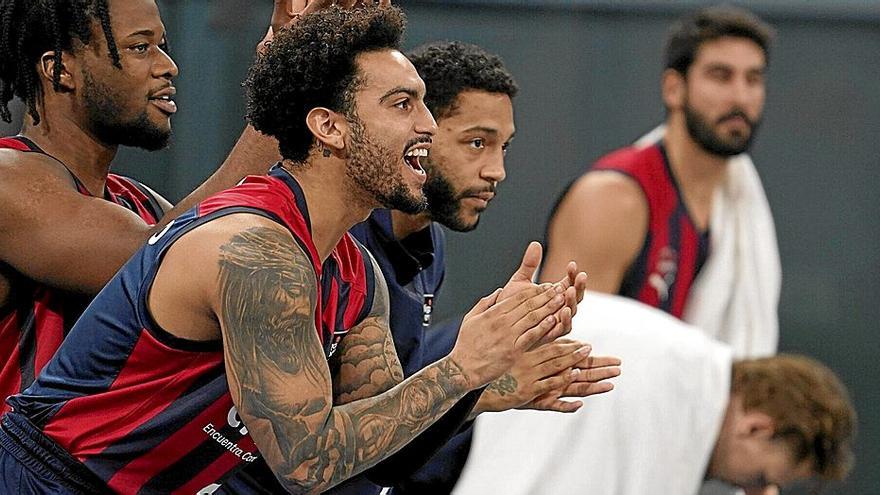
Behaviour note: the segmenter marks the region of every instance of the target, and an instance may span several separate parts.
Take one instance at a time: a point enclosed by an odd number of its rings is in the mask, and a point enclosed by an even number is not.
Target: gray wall
[[[880,112],[880,7],[877,2],[845,1],[770,0],[749,3],[778,28],[778,39],[772,57],[766,118],[753,152],[776,218],[784,272],[781,309],[783,350],[811,354],[833,367],[850,387],[861,417],[857,467],[849,482],[831,491],[846,494],[877,493],[880,482],[876,467],[880,462],[880,408],[877,324],[880,319],[880,255],[875,247],[880,239],[880,194],[878,119]],[[516,102],[517,136],[508,156],[508,179],[475,233],[449,235],[449,274],[440,310],[445,316],[466,310],[474,299],[503,283],[529,240],[542,238],[546,217],[557,194],[595,158],[634,139],[663,119],[658,85],[665,28],[684,8],[706,3],[698,1],[432,1],[400,1],[410,17],[409,46],[438,39],[459,39],[480,44],[502,55],[523,88]],[[115,170],[135,175],[175,200],[183,196],[219,165],[243,125],[240,86],[254,46],[264,32],[272,2],[233,0],[160,1],[176,61],[181,67],[174,145],[153,155],[124,149]]]

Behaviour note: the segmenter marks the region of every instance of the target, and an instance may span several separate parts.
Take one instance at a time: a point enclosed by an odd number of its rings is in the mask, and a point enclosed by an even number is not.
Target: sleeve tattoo
[[[234,234],[220,249],[219,270],[220,321],[224,331],[226,360],[231,392],[239,411],[266,460],[286,489],[293,493],[308,493],[322,491],[370,467],[402,447],[441,416],[467,391],[467,382],[461,369],[451,359],[444,359],[380,394],[335,407],[333,403],[331,374],[315,329],[316,278],[309,259],[289,233],[279,228],[256,227]],[[372,369],[371,361],[391,360],[394,349],[389,336],[379,337],[382,332],[381,315],[370,316],[361,329],[364,369]],[[348,381],[352,384],[338,395],[365,397],[372,391],[380,392],[390,381],[377,375],[374,383],[371,377]],[[357,376],[362,370],[357,360],[352,360],[351,367],[340,371]],[[385,367],[391,381],[399,381],[399,366],[397,370]],[[351,345],[352,352],[360,346]]]
[[[371,260],[376,287],[370,313],[366,319],[351,330],[342,341],[342,348],[336,363],[339,372],[334,374],[334,403],[338,405],[377,395],[388,390],[404,380],[403,371],[397,355],[389,322],[390,303],[386,285],[382,274],[375,262]]]

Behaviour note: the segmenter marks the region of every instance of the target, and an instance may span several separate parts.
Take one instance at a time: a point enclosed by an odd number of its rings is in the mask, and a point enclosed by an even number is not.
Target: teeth
[[[424,157],[428,156],[428,150],[423,148],[419,149],[413,149],[408,152],[407,152],[405,156],[413,156]]]

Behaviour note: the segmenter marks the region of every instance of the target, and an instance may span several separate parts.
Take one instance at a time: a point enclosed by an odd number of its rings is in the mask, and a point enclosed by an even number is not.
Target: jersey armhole
[[[117,175],[117,177],[124,180],[130,184],[143,194],[147,199],[147,203],[144,205],[149,212],[154,218],[156,222],[159,222],[165,214],[165,212],[152,190],[146,187],[144,184],[137,180],[127,176],[121,176]]]
[[[365,272],[365,278],[366,292],[363,306],[360,311],[354,324],[359,324],[368,317],[372,309],[375,296],[375,271],[378,267],[374,268],[372,257],[368,250],[356,239],[352,238],[360,251]]]
[[[215,211],[194,220],[179,231],[175,232],[164,244],[156,255],[156,261],[141,281],[138,288],[136,310],[137,323],[160,342],[174,349],[197,352],[206,352],[222,350],[223,346],[222,338],[214,340],[198,341],[175,336],[160,326],[153,317],[148,306],[148,297],[161,263],[170,247],[184,235],[207,222],[232,214],[243,213],[261,216],[278,223],[287,228],[280,218],[269,212],[255,208],[241,206],[224,208]]]

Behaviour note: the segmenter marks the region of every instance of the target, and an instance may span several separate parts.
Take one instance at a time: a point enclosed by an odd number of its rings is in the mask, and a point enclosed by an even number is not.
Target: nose
[[[506,178],[506,174],[504,160],[505,158],[503,150],[499,148],[492,153],[485,165],[481,170],[481,178],[494,183],[500,183]]]
[[[156,62],[153,65],[153,72],[155,77],[170,79],[177,77],[179,73],[179,69],[177,65],[168,53],[159,48]]]
[[[432,136],[437,132],[437,124],[433,116],[427,107],[423,102],[420,102],[420,110],[415,122],[415,131],[420,134],[426,134]]]
[[[763,89],[763,84],[750,81],[747,75],[743,74],[733,79],[731,93],[732,103],[743,109],[752,109],[761,104]]]

